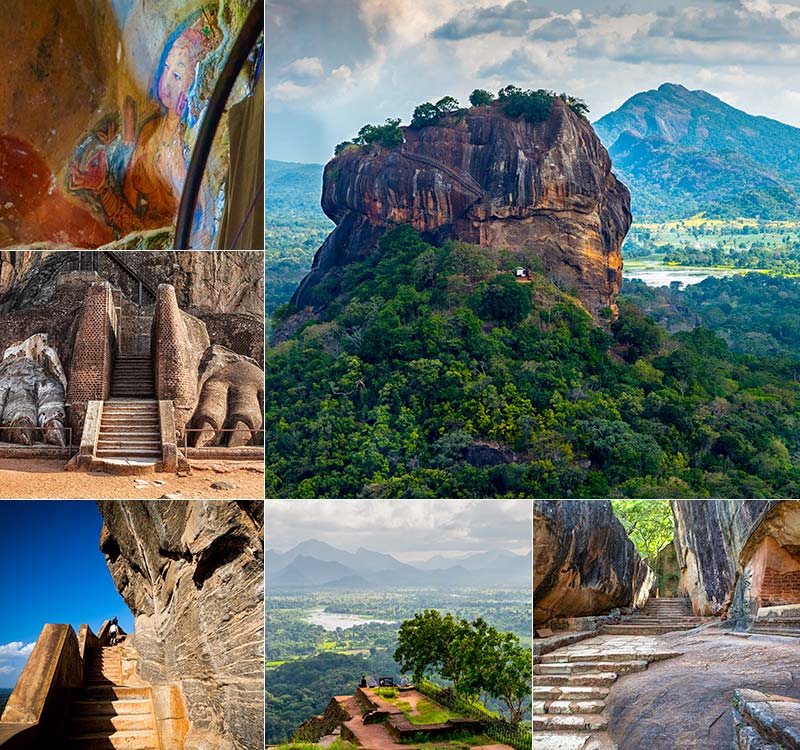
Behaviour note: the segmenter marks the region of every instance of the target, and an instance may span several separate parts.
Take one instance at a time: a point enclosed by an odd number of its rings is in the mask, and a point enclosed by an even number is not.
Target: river
[[[669,265],[656,261],[633,259],[624,261],[623,270],[623,278],[628,280],[639,279],[649,286],[669,286],[671,282],[676,281],[680,282],[685,286],[699,283],[709,277],[721,278],[738,274],[747,273],[750,269],[725,269],[705,267],[694,267]]]
[[[304,619],[308,623],[321,626],[328,631],[333,631],[339,628],[346,629],[360,625],[372,623],[387,624],[395,624],[396,621],[383,620],[366,618],[359,616],[347,614],[326,612],[323,608],[318,608],[310,611]]]

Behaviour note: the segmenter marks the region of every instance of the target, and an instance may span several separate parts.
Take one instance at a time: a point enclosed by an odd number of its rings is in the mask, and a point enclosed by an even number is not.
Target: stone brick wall
[[[776,606],[800,603],[800,570],[781,573],[769,567],[765,572],[760,594],[760,606]]]
[[[112,290],[108,283],[94,283],[87,292],[81,309],[68,378],[67,400],[68,418],[77,440],[80,436],[87,403],[92,400],[105,400],[108,395],[116,345],[117,319]]]
[[[174,286],[163,284],[158,287],[151,333],[151,342],[157,400],[173,401],[175,409],[176,428],[181,433],[195,410],[198,396],[198,370],[200,357],[210,344],[207,331],[203,323],[183,313],[179,308]]]

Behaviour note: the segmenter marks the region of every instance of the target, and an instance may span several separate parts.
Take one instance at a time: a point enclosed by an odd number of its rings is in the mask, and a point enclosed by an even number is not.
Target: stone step
[[[98,449],[95,454],[99,457],[124,459],[127,458],[133,459],[140,458],[148,458],[157,459],[162,457],[162,453],[161,449],[120,449],[115,448],[113,449]]]
[[[121,439],[127,439],[133,436],[138,440],[152,440],[156,441],[160,440],[160,432],[149,430],[145,430],[133,429],[124,431],[116,430],[104,430],[102,432],[102,439],[114,440]]]
[[[606,672],[575,674],[537,674],[534,666],[533,682],[533,686],[561,687],[609,687],[617,680],[617,674],[613,672]]]
[[[98,716],[115,715],[152,714],[152,703],[150,698],[141,698],[119,699],[105,700],[107,699],[91,700],[82,699],[73,701],[71,705],[73,715],[80,716]]]
[[[108,685],[104,686],[90,686],[79,689],[78,694],[78,700],[103,700],[108,701],[145,699],[150,700],[150,691],[149,687],[113,685]]]
[[[796,629],[773,627],[759,626],[758,625],[751,628],[749,632],[753,634],[777,636],[785,637],[800,638],[800,628]]]
[[[137,450],[146,449],[161,450],[161,444],[159,438],[145,439],[133,439],[132,437],[116,439],[109,439],[101,434],[97,444],[97,449],[108,450],[132,448]]]
[[[609,693],[609,688],[600,686],[559,686],[537,685],[532,687],[532,697],[534,701],[561,700],[605,700]]]
[[[625,651],[602,652],[587,650],[576,650],[571,652],[556,652],[544,655],[540,659],[541,664],[556,663],[568,664],[574,662],[609,661],[619,662],[640,661],[645,657],[652,662],[680,655],[675,652],[665,651],[655,651],[644,654],[636,651],[624,652]]]
[[[573,732],[588,731],[606,731],[608,724],[608,718],[599,714],[588,714],[584,715],[576,714],[532,714],[532,732],[545,731],[569,731]]]
[[[71,735],[84,734],[108,731],[127,731],[154,732],[154,723],[152,711],[146,713],[130,714],[119,714],[115,712],[105,715],[82,716],[73,718],[69,721]]]
[[[533,673],[543,675],[575,674],[591,672],[626,674],[641,671],[647,668],[648,662],[643,660],[617,661],[591,661],[533,665]]]
[[[551,714],[581,714],[581,715],[602,713],[605,707],[605,702],[601,700],[566,700],[538,701],[534,699],[532,703],[532,712],[534,715]]]
[[[148,731],[124,731],[85,733],[75,734],[70,737],[68,747],[72,750],[157,750],[158,745],[157,739],[152,729]]]
[[[623,625],[607,625],[603,626],[603,632],[610,635],[657,635],[680,631],[686,631],[694,629],[697,625]]]

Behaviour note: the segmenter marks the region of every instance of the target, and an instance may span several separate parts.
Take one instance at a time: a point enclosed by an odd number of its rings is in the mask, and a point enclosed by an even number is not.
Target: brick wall
[[[108,395],[116,345],[117,319],[111,287],[106,283],[95,283],[88,289],[80,311],[68,381],[67,402],[70,424],[75,432],[76,440],[80,437],[87,402],[93,400],[105,400]]]
[[[760,593],[760,606],[777,606],[789,604],[800,604],[800,570],[781,573],[771,568],[766,569]]]

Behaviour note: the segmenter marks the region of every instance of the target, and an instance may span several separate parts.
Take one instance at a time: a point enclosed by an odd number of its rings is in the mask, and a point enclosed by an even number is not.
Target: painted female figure
[[[143,229],[164,227],[174,223],[180,197],[186,177],[189,154],[187,131],[196,121],[202,106],[196,96],[199,65],[223,38],[214,18],[205,12],[183,24],[167,41],[156,75],[152,93],[161,106],[161,112],[145,120],[136,134],[137,115],[134,101],[128,96],[123,107],[121,129],[118,116],[106,117],[91,136],[82,144],[70,169],[68,181],[70,190],[91,195],[119,236]]]

